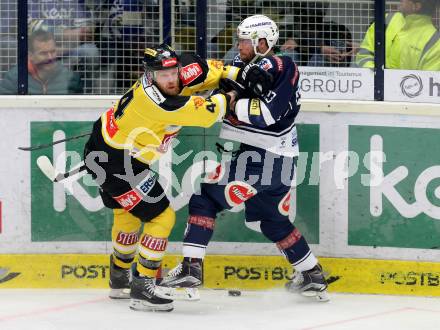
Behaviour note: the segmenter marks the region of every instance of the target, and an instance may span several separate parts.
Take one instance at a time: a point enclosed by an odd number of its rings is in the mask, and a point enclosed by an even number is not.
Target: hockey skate
[[[109,283],[110,289],[109,297],[113,299],[130,299],[130,269],[121,268],[115,265],[113,259],[113,254],[110,257],[110,278]]]
[[[201,286],[203,281],[203,274],[202,259],[190,258],[185,257],[181,263],[171,270],[169,272],[166,277],[164,277],[160,283],[161,286],[179,288],[195,288]]]
[[[295,271],[293,275],[292,280],[286,283],[285,288],[290,292],[299,293],[304,296],[309,297],[315,297],[319,301],[329,301],[327,290],[327,283],[325,279],[321,265],[317,264],[314,268],[303,272]]]
[[[160,297],[156,295],[155,291],[156,285],[155,283],[156,279],[151,277],[141,277],[136,270],[136,263],[132,267],[132,277],[130,297],[131,297],[130,303],[129,307],[134,310],[141,311],[160,311],[169,312],[173,310],[173,301],[169,299],[165,299]]]
[[[176,300],[186,300],[195,301],[201,299],[197,288],[201,286],[203,282],[203,267],[201,259],[189,258],[184,258],[184,260],[169,272],[166,277],[164,277],[156,287],[156,294],[161,297]]]

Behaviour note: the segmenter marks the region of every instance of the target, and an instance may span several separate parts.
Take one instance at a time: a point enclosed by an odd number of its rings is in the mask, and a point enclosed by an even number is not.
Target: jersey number
[[[206,108],[209,112],[214,113],[215,111],[216,104],[214,103],[212,103],[212,101],[210,97],[206,98],[206,101],[210,103],[207,106],[206,104]]]
[[[125,109],[132,100],[134,95],[134,93],[133,89],[130,89],[130,90],[126,92],[120,100],[118,107],[114,114],[115,118],[115,119],[119,119],[124,113]]]

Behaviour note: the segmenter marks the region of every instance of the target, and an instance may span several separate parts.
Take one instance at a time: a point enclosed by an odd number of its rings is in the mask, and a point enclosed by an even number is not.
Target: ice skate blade
[[[179,288],[195,288],[201,285],[202,284],[200,280],[195,277],[191,276],[185,276],[185,277],[178,279],[171,279],[166,277],[162,279],[159,285],[168,287]]]
[[[130,299],[130,290],[129,288],[126,288],[122,289],[111,289],[109,294],[109,298],[114,299]]]
[[[145,300],[135,299],[131,299],[129,305],[130,309],[138,311],[159,312],[171,312],[174,308],[172,303],[157,305],[159,304],[152,304]]]
[[[330,300],[327,290],[325,290],[320,292],[314,291],[309,291],[301,292],[301,296],[302,295],[309,298],[315,298],[317,301],[322,302],[326,302]]]
[[[196,301],[200,300],[200,296],[199,291],[197,288],[175,288],[159,286],[155,286],[155,294],[159,297],[164,299],[179,300],[192,301]]]
[[[316,295],[316,299],[320,302],[326,302],[330,301],[330,298],[327,291],[326,290],[322,292],[321,292]]]

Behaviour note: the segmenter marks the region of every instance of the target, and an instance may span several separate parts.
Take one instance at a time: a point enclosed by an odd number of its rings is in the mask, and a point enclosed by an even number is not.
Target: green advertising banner
[[[60,165],[53,161],[55,155],[63,151],[67,152],[70,157],[66,156],[61,168],[68,170],[82,160],[82,153],[87,137],[71,141],[49,148],[33,151],[31,157],[31,237],[33,242],[44,241],[106,241],[110,236],[112,221],[112,212],[103,207],[97,187],[92,184],[92,180],[79,180],[73,183],[74,195],[65,190],[62,184],[50,182],[36,165],[36,161],[39,156],[45,155],[49,157],[54,165]],[[92,128],[92,123],[86,122],[31,122],[31,145],[50,143],[54,141],[54,132],[58,133],[58,139],[90,132]]]
[[[37,158],[44,155],[49,157],[59,170],[69,170],[82,160],[82,150],[87,138],[66,142],[47,149],[33,151],[31,157],[31,237],[33,242],[62,241],[109,241],[112,222],[112,212],[103,206],[98,193],[98,189],[88,174],[69,184],[71,189],[67,189],[60,183],[52,183],[45,177],[36,164]],[[181,241],[188,213],[186,204],[191,192],[183,182],[189,172],[200,160],[200,151],[211,151],[217,156],[217,160],[222,159],[215,146],[216,141],[223,145],[226,141],[217,138],[219,126],[209,130],[198,128],[184,128],[173,143],[172,170],[177,181],[173,186],[171,198],[175,198],[179,207],[177,211],[177,222],[170,238],[171,241]],[[319,244],[319,183],[309,185],[310,173],[319,173],[319,161],[312,162],[313,156],[319,153],[319,124],[298,125],[301,157],[307,161],[299,162],[298,173],[304,173],[302,182],[297,188],[294,200],[296,212],[295,223],[311,243]],[[244,211],[234,213],[226,211],[218,215],[214,241],[227,242],[268,242],[262,235],[244,226]],[[64,122],[40,121],[31,123],[31,145],[50,143],[55,140],[91,131],[92,122]],[[182,193],[188,196],[183,198]]]
[[[435,249],[440,249],[440,152],[439,133],[438,129],[359,126],[349,126],[349,150],[358,155],[359,161],[359,170],[349,179],[348,218],[348,244],[366,246]]]

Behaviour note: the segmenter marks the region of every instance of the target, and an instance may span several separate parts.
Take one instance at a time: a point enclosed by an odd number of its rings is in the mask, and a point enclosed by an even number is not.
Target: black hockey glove
[[[226,78],[225,79],[221,79],[219,83],[219,88],[225,93],[233,90],[237,92],[238,96],[238,99],[250,96],[248,92],[245,90],[244,86],[237,82],[233,80]]]
[[[271,88],[273,83],[273,78],[271,74],[255,64],[249,64],[239,71],[237,80],[245,89],[251,93],[251,97],[259,97],[263,96],[267,94]]]

